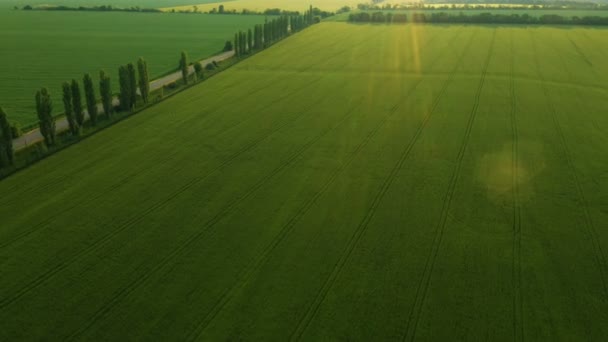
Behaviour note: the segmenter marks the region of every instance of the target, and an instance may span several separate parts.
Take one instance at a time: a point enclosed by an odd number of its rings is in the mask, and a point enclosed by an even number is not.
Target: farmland
[[[353,0],[322,0],[318,1],[298,0],[233,0],[227,1],[206,2],[202,1],[196,6],[202,11],[209,11],[219,6],[220,4],[224,6],[226,10],[235,10],[239,12],[245,9],[256,11],[263,11],[270,8],[277,8],[290,11],[303,11],[311,5],[327,11],[335,11],[344,6],[350,6],[354,8],[363,1]],[[192,4],[183,4],[174,6],[164,6],[162,10],[192,10]]]
[[[62,82],[74,78],[81,80],[84,73],[89,72],[96,78],[100,69],[104,69],[113,76],[114,90],[118,88],[117,66],[132,62],[142,55],[148,62],[152,78],[176,69],[180,52],[184,50],[189,52],[191,59],[203,58],[221,51],[226,40],[231,40],[236,30],[249,28],[265,20],[262,16],[236,16],[220,17],[209,15],[196,15],[133,13],[49,12],[0,10],[0,19],[2,26],[0,33],[4,53],[0,54],[0,104],[9,114],[9,118],[24,125],[37,121],[34,106],[34,94],[41,87],[46,86],[58,103]],[[57,105],[55,111],[60,112],[62,107]]]
[[[358,25],[327,21],[309,28],[216,76],[0,182],[0,323],[0,340],[82,339],[97,340],[279,340],[292,339],[391,340],[601,340],[608,335],[607,267],[608,227],[608,31],[604,29],[500,26],[420,25]]]

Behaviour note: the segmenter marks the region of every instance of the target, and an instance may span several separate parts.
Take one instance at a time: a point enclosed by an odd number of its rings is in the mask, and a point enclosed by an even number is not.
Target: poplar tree
[[[82,126],[84,122],[84,115],[80,91],[78,82],[74,78],[71,83],[72,99],[72,106],[74,113],[75,119],[79,126]]]
[[[189,66],[187,53],[184,51],[182,51],[181,54],[179,65],[182,74],[182,78],[184,82],[184,84],[188,85],[188,66]]]
[[[131,98],[130,93],[131,95],[130,87],[129,74],[128,70],[126,66],[120,66],[119,71],[119,79],[120,91],[119,96],[120,106],[122,110],[132,110]]]
[[[131,107],[135,107],[137,103],[137,79],[135,67],[132,62],[127,65],[128,74],[130,97],[130,101]]]
[[[4,167],[12,165],[14,162],[14,157],[12,139],[11,127],[8,121],[7,115],[0,106],[0,167]]]
[[[73,135],[78,135],[79,131],[79,126],[76,120],[73,108],[72,97],[72,90],[69,82],[65,82],[62,84],[63,96],[63,101],[65,113],[69,126],[70,133]]]
[[[253,39],[253,47],[255,50],[259,49],[259,32],[258,25],[256,25],[254,26]]]
[[[243,32],[241,31],[239,31],[239,45],[240,43],[239,50],[241,51],[241,55],[245,55],[247,51],[246,50],[246,41],[247,40],[243,39]]]
[[[139,88],[142,99],[144,103],[148,103],[149,93],[150,89],[149,78],[147,63],[144,59],[140,57],[138,61],[139,83]]]
[[[102,69],[100,72],[100,82],[99,80],[100,88],[100,92],[102,105],[105,116],[109,119],[112,113],[113,109],[112,102],[111,81],[109,75],[108,77]]]
[[[239,35],[238,33],[237,33],[235,34],[234,43],[234,48],[235,56],[239,57],[240,55]]]
[[[55,144],[55,120],[52,115],[52,102],[49,94],[47,88],[43,88],[39,91],[38,91],[35,97],[36,101],[36,107],[39,120],[40,131],[44,138],[45,143],[47,146],[51,146]]]
[[[248,32],[247,36],[248,48],[248,52],[249,50],[250,54],[253,49],[253,33],[251,29],[249,29]]]
[[[92,125],[96,125],[97,121],[97,102],[94,89],[92,76],[88,73],[84,75],[83,82],[85,94],[85,98],[90,121]]]

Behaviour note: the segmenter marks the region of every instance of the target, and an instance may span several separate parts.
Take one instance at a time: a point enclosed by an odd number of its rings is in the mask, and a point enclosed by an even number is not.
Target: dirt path
[[[13,140],[13,147],[15,151],[22,149],[38,142],[43,141],[43,137],[38,129],[31,130],[18,138]],[[159,89],[163,86],[176,81],[182,78],[181,72],[177,71],[150,82],[150,92]],[[219,62],[228,59],[234,55],[234,51],[228,51],[200,61],[203,66],[214,61]],[[56,120],[56,132],[59,133],[68,130],[69,126],[66,117],[61,118]],[[115,106],[119,104],[118,98],[114,97],[112,102]],[[101,113],[104,111],[100,103],[98,106],[98,112]],[[190,74],[194,73],[194,68],[190,65],[189,70]],[[89,119],[88,114],[85,109],[85,120]]]

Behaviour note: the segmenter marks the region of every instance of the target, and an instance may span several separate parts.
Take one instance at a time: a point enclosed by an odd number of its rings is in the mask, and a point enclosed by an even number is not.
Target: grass
[[[0,182],[0,322],[0,340],[64,339],[115,340],[146,339],[252,340],[319,339],[374,340],[414,339],[419,340],[600,340],[608,334],[606,263],[608,208],[607,135],[608,36],[605,29],[495,26],[428,25],[358,25],[322,23],[304,31],[214,77]]]
[[[23,127],[37,120],[34,107],[34,94],[42,86],[48,87],[54,100],[55,112],[63,111],[61,100],[61,82],[75,78],[81,81],[84,73],[90,72],[96,80],[100,69],[104,69],[111,74],[114,90],[118,90],[117,70],[120,65],[135,61],[142,55],[148,62],[150,73],[154,78],[177,68],[179,55],[182,50],[188,51],[192,60],[209,56],[221,51],[226,40],[232,40],[235,31],[247,29],[265,21],[263,16],[235,16],[221,17],[210,15],[196,15],[133,13],[49,12],[27,11],[0,11],[0,19],[4,25],[0,35],[5,53],[0,54],[0,104],[8,114],[11,120],[20,122]]]

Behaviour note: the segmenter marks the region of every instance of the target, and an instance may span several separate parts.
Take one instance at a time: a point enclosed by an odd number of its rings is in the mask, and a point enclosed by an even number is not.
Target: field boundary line
[[[572,159],[572,155],[567,143],[562,127],[557,116],[557,111],[552,101],[543,76],[540,70],[540,64],[538,60],[537,45],[534,35],[532,36],[536,68],[537,68],[543,91],[552,119],[555,129],[559,137],[567,164],[576,189],[579,200],[583,210],[584,221],[583,223],[590,238],[593,251],[599,271],[603,287],[604,297],[604,302],[608,297],[608,287],[606,279],[606,271],[607,265],[606,258],[599,240],[598,234],[594,226],[592,217],[589,211],[589,206],[582,187]],[[568,69],[564,66],[567,72]]]
[[[513,32],[510,32],[510,76],[509,86],[510,98],[510,119],[512,134],[512,151],[511,155],[512,161],[511,165],[512,171],[513,224],[512,227],[513,234],[512,259],[512,280],[514,288],[513,303],[513,337],[515,342],[524,340],[523,303],[522,288],[521,284],[522,278],[521,251],[521,211],[519,181],[519,163],[518,159],[519,147],[519,135],[517,125],[517,105],[514,74],[515,70],[515,55]]]
[[[341,272],[344,266],[348,262],[353,251],[366,231],[369,224],[375,215],[376,211],[385,195],[392,184],[403,164],[409,156],[411,151],[421,135],[444,94],[449,82],[449,77],[442,86],[433,104],[431,109],[422,119],[420,124],[411,139],[405,147],[397,161],[382,184],[380,190],[373,199],[370,207],[349,239],[340,257],[334,266],[331,273],[326,279],[314,300],[291,333],[290,340],[297,341],[301,339],[310,324],[317,313],[319,308]],[[413,89],[402,101],[408,100],[423,79],[424,74],[421,74],[421,78]],[[430,65],[435,66],[442,56],[440,54]],[[449,45],[453,44],[457,39],[452,39]],[[459,31],[456,36],[460,35],[463,31]]]
[[[64,262],[59,263],[56,267],[48,270],[11,296],[6,297],[0,301],[0,309],[9,305],[50,278],[81,258],[98,249],[108,242],[115,236],[129,227],[142,219],[149,213],[154,210],[161,208],[171,200],[187,190],[195,184],[205,180],[213,174],[220,170],[244,153],[254,148],[260,143],[275,133],[297,120],[301,117],[302,112],[292,120],[285,120],[275,127],[266,131],[259,137],[235,152],[219,165],[211,170],[204,176],[195,178],[184,186],[181,187],[167,198],[163,199],[128,219],[116,229],[102,237]],[[309,82],[306,88],[312,84]]]
[[[238,205],[260,189],[271,179],[294,163],[301,155],[317,142],[330,132],[339,127],[349,119],[355,112],[357,106],[353,106],[344,116],[339,119],[337,123],[326,128],[319,134],[296,150],[287,160],[261,179],[244,194],[237,198],[229,204],[220,212],[203,224],[201,229],[189,237],[180,245],[174,249],[148,272],[131,282],[125,287],[121,289],[103,306],[95,313],[90,322],[68,336],[66,340],[73,340],[77,338],[113,309],[119,302],[120,299],[127,297],[154,275],[165,267],[171,261],[185,251],[201,237],[205,234]],[[355,103],[362,102],[360,100]]]
[[[490,48],[486,57],[481,76],[474,100],[474,104],[469,117],[460,149],[457,158],[456,166],[444,197],[440,219],[437,226],[430,252],[425,263],[425,267],[415,297],[414,304],[410,313],[405,332],[402,338],[405,341],[411,333],[411,341],[415,340],[420,317],[428,291],[437,256],[440,248],[451,204],[460,173],[464,157],[469,141],[472,130],[478,111],[485,79],[493,51],[493,47],[495,43],[496,31],[494,27]],[[462,60],[463,54],[459,60]]]

